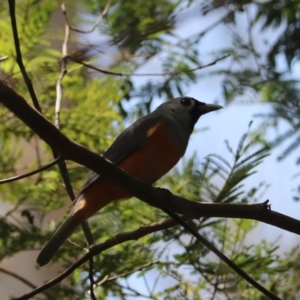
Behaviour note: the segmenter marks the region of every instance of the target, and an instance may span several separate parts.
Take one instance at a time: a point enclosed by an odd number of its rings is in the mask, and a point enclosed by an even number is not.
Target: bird
[[[159,106],[151,113],[139,119],[122,132],[115,140],[109,148],[104,152],[103,157],[107,159],[131,175],[140,180],[153,184],[175,166],[182,156],[184,155],[188,145],[189,139],[195,125],[200,117],[205,114],[222,108],[222,106],[215,104],[207,104],[199,101],[191,97],[183,96],[165,102]],[[41,266],[46,265],[51,260],[55,253],[70,236],[79,225],[105,206],[113,201],[130,198],[130,194],[102,176],[94,172],[90,172],[80,192],[75,200],[70,212],[68,216],[39,254],[37,258],[37,263]]]

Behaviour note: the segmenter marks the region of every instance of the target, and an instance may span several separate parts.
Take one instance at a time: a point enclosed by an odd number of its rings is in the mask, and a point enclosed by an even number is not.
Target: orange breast
[[[178,161],[183,154],[174,145],[169,137],[166,127],[162,121],[148,131],[148,136],[146,143],[122,161],[118,166],[130,174],[139,179],[152,183],[156,181],[169,171]],[[130,197],[128,193],[122,190],[106,179],[101,178],[96,182],[84,193],[84,196],[74,208],[74,213],[81,215],[80,219],[85,220],[99,210],[112,201]]]
[[[137,178],[152,183],[156,181],[169,171],[178,161],[182,154],[175,146],[169,136],[166,127],[162,121],[148,131],[148,137],[146,143],[132,154],[122,161],[118,166]]]

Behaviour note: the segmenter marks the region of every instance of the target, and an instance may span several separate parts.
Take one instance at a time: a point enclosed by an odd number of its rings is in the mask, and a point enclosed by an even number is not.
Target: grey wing
[[[137,149],[141,147],[145,142],[147,137],[147,133],[149,129],[155,125],[159,120],[159,116],[152,113],[138,120],[122,132],[116,139],[111,146],[107,149],[103,155],[106,159],[110,160],[113,164],[119,164],[122,160],[128,156]],[[94,182],[102,176],[92,171],[89,173],[81,191],[81,193],[87,188]]]

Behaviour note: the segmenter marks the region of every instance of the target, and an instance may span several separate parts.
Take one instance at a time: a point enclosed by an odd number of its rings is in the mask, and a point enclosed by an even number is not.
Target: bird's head
[[[171,114],[183,124],[188,124],[192,131],[196,123],[201,116],[210,112],[223,108],[222,106],[214,104],[207,104],[199,101],[191,97],[183,96],[184,97],[179,97],[166,102],[160,105],[156,110],[161,111],[166,114]]]

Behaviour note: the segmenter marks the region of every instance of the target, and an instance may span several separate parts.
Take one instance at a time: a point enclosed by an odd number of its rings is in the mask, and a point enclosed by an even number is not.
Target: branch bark
[[[238,204],[201,203],[189,200],[172,194],[163,189],[155,188],[150,185],[135,178],[119,168],[107,160],[102,156],[97,154],[70,140],[64,135],[41,114],[27,103],[23,97],[0,81],[0,102],[10,110],[39,136],[43,140],[59,153],[62,158],[74,161],[85,166],[112,181],[121,188],[127,191],[132,195],[153,206],[159,208],[163,208],[167,204],[168,208],[188,219],[197,219],[201,217],[212,217],[243,218],[257,220],[283,229],[300,235],[300,221],[270,210],[267,203],[250,205]]]

